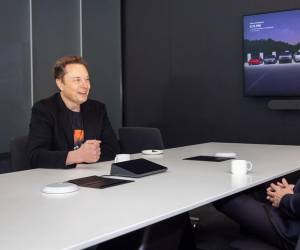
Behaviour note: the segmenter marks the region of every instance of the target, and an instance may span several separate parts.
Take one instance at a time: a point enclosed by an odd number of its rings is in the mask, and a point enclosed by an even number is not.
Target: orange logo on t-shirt
[[[74,148],[79,148],[83,142],[84,140],[84,130],[80,129],[74,129],[73,135],[74,139]]]

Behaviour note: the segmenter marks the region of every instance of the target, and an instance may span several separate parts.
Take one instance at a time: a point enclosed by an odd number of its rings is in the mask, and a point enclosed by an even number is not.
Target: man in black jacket
[[[289,184],[284,177],[281,182],[273,183],[272,182],[266,191],[266,202],[258,201],[249,195],[243,194],[238,194],[215,203],[215,206],[221,211],[240,224],[246,231],[259,237],[280,249],[290,250],[295,249],[296,243],[300,234],[300,180],[297,181],[296,185]]]
[[[91,86],[86,62],[81,57],[75,56],[67,56],[57,60],[54,69],[54,77],[58,88],[60,92],[46,99],[40,101],[33,105],[30,126],[28,148],[29,161],[33,168],[70,168],[75,167],[77,163],[93,163],[99,161],[103,161],[112,160],[119,151],[118,141],[109,121],[105,107],[105,105],[97,101],[89,100],[88,97]]]
[[[104,104],[92,100],[88,100],[88,96],[90,88],[89,76],[86,63],[81,57],[73,56],[69,56],[61,58],[57,61],[54,67],[54,76],[60,92],[47,99],[42,100],[33,105],[30,126],[28,148],[30,161],[32,168],[70,168],[75,167],[77,163],[93,163],[99,161],[103,161],[112,160],[119,149],[117,139],[110,124]],[[144,229],[138,230],[98,245],[98,250],[132,249],[138,249],[140,242],[148,235],[156,235],[146,244],[153,249],[165,249],[173,244],[175,248],[187,250],[195,249],[193,238],[191,225],[187,213],[183,214],[158,223],[147,229],[148,233],[144,233]]]

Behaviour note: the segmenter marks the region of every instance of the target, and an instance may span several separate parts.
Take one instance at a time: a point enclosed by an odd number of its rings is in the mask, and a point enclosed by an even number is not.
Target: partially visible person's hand
[[[80,148],[77,150],[70,151],[67,156],[66,163],[66,165],[68,165],[76,163],[92,163],[96,162],[100,159],[101,151],[100,145],[101,141],[97,140],[87,140],[86,142],[82,144]]]
[[[293,184],[289,184],[285,178],[282,178],[282,182],[277,182],[277,185],[283,188],[285,187],[288,188],[289,187],[292,191],[294,189],[295,185]]]
[[[272,204],[272,206],[277,207],[279,207],[280,202],[283,196],[287,194],[294,194],[293,187],[295,186],[288,184],[287,180],[283,178],[282,181],[282,183],[278,182],[277,185],[273,183],[272,182],[269,188],[267,188],[267,198]]]
[[[97,162],[99,159],[101,154],[100,145],[101,142],[98,140],[87,140],[86,142],[82,144],[80,148],[77,150],[80,155],[81,162],[92,163]]]

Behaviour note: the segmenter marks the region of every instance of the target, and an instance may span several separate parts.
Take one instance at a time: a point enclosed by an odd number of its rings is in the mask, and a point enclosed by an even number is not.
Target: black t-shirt
[[[84,141],[84,134],[83,121],[82,116],[80,112],[76,112],[70,111],[71,120],[73,133],[74,147],[74,149],[78,149]]]

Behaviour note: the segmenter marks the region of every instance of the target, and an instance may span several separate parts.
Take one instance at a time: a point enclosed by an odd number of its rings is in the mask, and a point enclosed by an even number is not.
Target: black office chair
[[[19,137],[12,138],[10,143],[11,161],[11,165],[12,171],[17,171],[30,169],[31,168],[28,160],[26,152],[27,146],[28,136],[17,136]]]
[[[155,128],[145,127],[123,127],[119,129],[119,132],[121,152],[130,154],[134,153],[138,153],[146,149],[164,149],[164,145],[162,137],[159,129]]]

